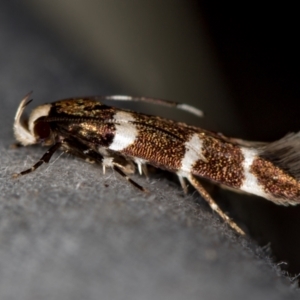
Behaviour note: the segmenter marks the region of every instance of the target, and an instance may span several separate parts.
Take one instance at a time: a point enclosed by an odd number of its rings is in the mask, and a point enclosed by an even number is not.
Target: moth
[[[140,174],[147,173],[147,165],[166,170],[176,173],[184,191],[187,192],[186,180],[193,186],[223,220],[239,234],[244,235],[244,231],[220,209],[218,205],[203,187],[198,178],[205,178],[233,189],[257,195],[281,205],[297,205],[300,201],[300,153],[300,133],[290,134],[277,141],[270,143],[251,142],[227,137],[220,133],[213,132],[183,123],[163,118],[108,106],[98,101],[109,100],[140,101],[175,107],[199,116],[203,113],[195,107],[170,101],[143,97],[117,96],[112,96],[77,98],[66,99],[38,106],[32,111],[27,121],[22,121],[22,115],[26,106],[31,102],[29,93],[21,102],[16,113],[13,127],[16,140],[23,145],[41,144],[50,147],[37,163],[30,168],[14,175],[15,178],[32,172],[44,163],[48,163],[58,149],[89,161],[102,164],[104,173],[107,167],[111,167],[137,188],[144,191],[145,189],[129,177],[137,168]]]

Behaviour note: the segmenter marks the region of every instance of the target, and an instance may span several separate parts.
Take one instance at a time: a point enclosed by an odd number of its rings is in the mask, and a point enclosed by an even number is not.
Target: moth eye
[[[34,131],[35,135],[39,137],[39,138],[43,140],[48,138],[50,135],[51,131],[49,123],[42,121],[38,121],[34,126]]]

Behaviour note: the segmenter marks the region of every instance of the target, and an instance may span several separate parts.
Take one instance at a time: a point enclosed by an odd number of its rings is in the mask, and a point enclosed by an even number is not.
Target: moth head
[[[25,146],[38,143],[42,143],[46,145],[49,145],[53,143],[53,135],[50,127],[50,123],[44,121],[45,117],[49,115],[51,104],[47,104],[39,106],[32,111],[30,115],[28,120],[24,121],[21,118],[25,108],[31,101],[29,99],[32,93],[32,91],[22,99],[15,116],[14,125],[14,133],[16,140]]]

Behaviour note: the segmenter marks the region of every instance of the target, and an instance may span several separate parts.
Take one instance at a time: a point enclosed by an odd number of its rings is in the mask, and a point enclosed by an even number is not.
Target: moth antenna
[[[300,132],[297,133],[292,133],[288,134],[282,138],[274,142],[269,143],[265,146],[261,148],[260,156],[270,161],[275,165],[282,169],[300,181]]]
[[[113,95],[109,96],[106,96],[92,97],[99,100],[124,101],[128,101],[143,102],[150,103],[158,105],[160,105],[168,107],[174,107],[181,110],[186,111],[190,113],[199,117],[203,117],[203,112],[199,109],[193,106],[186,104],[173,101],[156,98],[146,97],[140,97],[121,95]]]

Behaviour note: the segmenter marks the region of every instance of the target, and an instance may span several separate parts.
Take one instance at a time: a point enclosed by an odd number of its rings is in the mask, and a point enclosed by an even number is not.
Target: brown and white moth
[[[30,168],[20,173],[14,175],[14,177],[27,174],[35,170],[44,163],[48,163],[54,153],[59,149],[87,160],[102,164],[104,172],[106,167],[111,167],[139,189],[144,190],[141,186],[127,176],[135,171],[136,164],[140,174],[145,173],[147,164],[176,173],[183,188],[186,192],[185,178],[195,188],[208,203],[213,210],[238,233],[244,234],[244,231],[223,212],[198,181],[197,177],[203,177],[234,189],[257,195],[281,205],[297,205],[300,201],[300,133],[290,134],[279,140],[272,143],[250,142],[226,137],[220,134],[182,123],[158,117],[112,107],[103,104],[97,100],[112,100],[141,101],[176,107],[190,112],[197,115],[201,115],[201,111],[188,105],[169,101],[142,97],[114,96],[79,98],[66,99],[39,106],[32,111],[27,122],[20,121],[25,108],[29,103],[30,92],[21,102],[15,116],[14,127],[14,133],[18,142],[25,146],[39,143],[50,147],[38,162]]]

